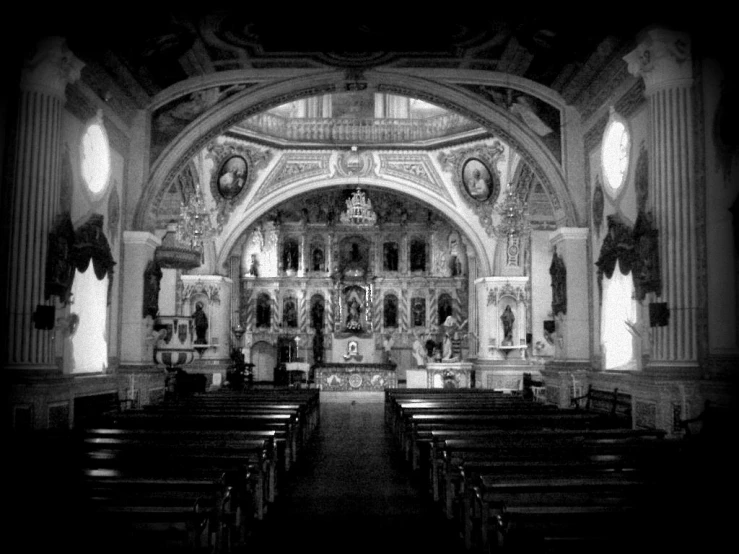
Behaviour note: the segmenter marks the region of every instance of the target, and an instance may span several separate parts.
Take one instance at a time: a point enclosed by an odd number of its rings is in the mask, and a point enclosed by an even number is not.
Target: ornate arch
[[[300,98],[345,90],[347,84],[343,73],[335,71],[299,75],[291,79],[253,85],[228,98],[194,120],[165,148],[152,167],[134,216],[133,228],[145,229],[148,221],[147,207],[157,190],[173,180],[182,166],[211,140],[244,118],[283,103]],[[522,124],[503,109],[462,87],[398,72],[369,71],[364,75],[367,86],[380,91],[414,96],[462,114],[494,132],[516,149],[532,168],[552,199],[559,225],[577,225],[577,218],[573,203],[570,198],[561,168],[548,149]],[[492,73],[488,75],[490,85],[511,85],[508,76]],[[158,105],[171,94],[166,91],[158,96],[153,106]],[[211,87],[217,82],[200,81],[202,88]],[[177,86],[179,92],[189,87],[185,83]]]

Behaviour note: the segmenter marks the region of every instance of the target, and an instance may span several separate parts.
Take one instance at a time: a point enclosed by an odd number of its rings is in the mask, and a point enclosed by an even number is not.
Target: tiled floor
[[[320,426],[288,481],[282,494],[252,541],[250,552],[314,551],[324,553],[371,550],[379,553],[440,552],[454,554],[464,550],[454,531],[421,488],[413,483],[385,426],[383,403],[350,403],[322,402]]]

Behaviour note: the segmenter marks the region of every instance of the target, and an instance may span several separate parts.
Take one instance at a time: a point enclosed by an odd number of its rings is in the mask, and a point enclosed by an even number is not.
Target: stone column
[[[568,228],[564,227],[556,230],[550,236],[550,244],[557,249],[557,253],[562,258],[566,268],[566,283],[567,305],[566,314],[555,315],[556,328],[555,345],[555,360],[590,364],[589,323],[589,314],[590,300],[588,294],[587,280],[591,269],[588,265],[587,250],[588,228]]]
[[[697,266],[698,250],[696,240],[697,212],[693,94],[692,60],[689,35],[663,29],[654,29],[647,32],[638,47],[624,58],[632,75],[643,78],[649,105],[649,143],[650,163],[649,172],[650,186],[649,203],[659,235],[659,249],[662,284],[662,295],[655,301],[666,302],[670,313],[669,325],[652,328],[651,366],[696,366],[698,359],[698,327]]]
[[[61,124],[66,85],[79,79],[83,64],[70,51],[62,37],[51,37],[39,41],[34,52],[25,62],[20,81],[20,94],[15,145],[10,212],[12,216],[9,241],[9,278],[7,295],[8,325],[8,367],[23,369],[57,369],[54,362],[53,331],[35,329],[33,316],[36,306],[46,302],[44,293],[48,234],[60,207],[59,193],[61,174]]]
[[[153,326],[154,322],[150,316],[143,317],[143,309],[144,275],[147,265],[154,258],[155,248],[161,244],[161,240],[149,232],[129,231],[123,231],[123,254],[122,297],[126,300],[121,303],[122,320],[121,333],[121,365],[150,367],[155,365],[153,354],[155,343],[153,332]]]
[[[468,320],[467,327],[469,356],[481,357],[482,355],[479,350],[482,346],[480,326],[478,320],[478,310],[477,289],[475,282],[477,278],[478,268],[478,263],[475,251],[469,243],[463,239],[463,243],[465,248],[467,259],[468,287]]]

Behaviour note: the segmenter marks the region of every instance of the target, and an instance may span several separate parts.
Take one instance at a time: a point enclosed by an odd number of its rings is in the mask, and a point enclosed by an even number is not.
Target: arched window
[[[438,306],[438,325],[443,325],[448,316],[453,315],[453,306],[452,299],[450,295],[446,293],[439,295]]]
[[[385,328],[392,327],[397,327],[397,320],[398,300],[396,295],[389,294],[384,297],[383,304],[383,323]]]
[[[601,340],[603,351],[603,357],[604,369],[636,369],[633,329],[636,322],[637,306],[634,294],[633,272],[623,274],[620,268],[620,264],[617,259],[615,269],[610,279],[604,275],[602,283],[603,296],[601,320]]]
[[[260,293],[257,298],[256,319],[256,328],[271,328],[271,300],[269,294],[265,293]]]

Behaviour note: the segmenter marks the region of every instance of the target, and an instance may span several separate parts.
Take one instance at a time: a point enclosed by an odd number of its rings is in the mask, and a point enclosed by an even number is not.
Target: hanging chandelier
[[[495,228],[496,234],[501,237],[510,237],[522,236],[530,231],[530,224],[528,216],[528,206],[522,199],[513,185],[509,183],[502,199],[494,208],[496,212],[500,215],[500,221]]]
[[[211,214],[206,205],[199,186],[197,184],[195,190],[190,196],[186,202],[182,202],[180,211],[180,215],[177,226],[177,236],[180,241],[188,245],[191,249],[199,251],[202,255],[204,251],[204,242],[215,235],[215,230],[212,224]]]
[[[377,220],[377,216],[372,207],[371,200],[365,197],[365,193],[358,187],[350,199],[346,200],[347,210],[340,215],[340,223],[361,226],[374,226]]]

